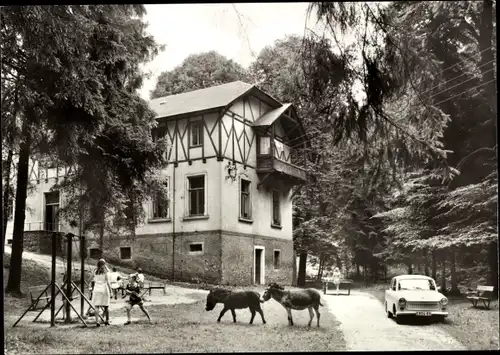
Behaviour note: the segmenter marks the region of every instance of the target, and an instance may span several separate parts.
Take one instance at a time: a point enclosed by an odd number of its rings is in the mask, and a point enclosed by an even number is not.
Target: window
[[[8,245],[12,245],[12,239],[8,239],[7,242]]]
[[[259,139],[259,154],[269,154],[270,152],[270,137],[262,136]]]
[[[89,257],[92,259],[99,259],[101,257],[101,253],[100,249],[96,248],[89,248]]]
[[[203,253],[203,249],[204,245],[202,242],[197,242],[199,243],[190,243],[189,246],[189,254],[201,254]]]
[[[201,146],[203,143],[203,122],[201,121],[198,121],[190,123],[190,147],[194,147]]]
[[[280,213],[280,199],[279,192],[273,189],[272,194],[272,224],[278,226],[282,225],[281,224]]]
[[[205,179],[204,175],[198,176],[188,177],[189,205],[189,216],[203,216],[205,212]]]
[[[59,217],[58,219],[59,201],[60,197],[59,195],[59,191],[54,191],[45,193],[45,231],[58,231],[59,227]]]
[[[166,135],[166,128],[167,127],[163,126],[152,130],[152,138],[154,142],[156,142],[161,139],[163,139]]]
[[[133,220],[135,215],[134,206],[133,202],[130,200],[129,200],[125,202],[125,207],[123,211],[123,212],[125,216],[125,222],[129,222]]]
[[[279,269],[281,266],[281,251],[279,250],[274,250],[274,269]]]
[[[123,259],[131,259],[131,247],[120,247],[120,258]]]
[[[155,194],[153,198],[152,205],[152,218],[155,219],[164,219],[168,218],[169,214],[169,202],[168,196],[161,192]],[[168,189],[168,182],[165,182],[165,188]]]
[[[247,219],[251,219],[251,209],[250,188],[251,182],[247,180],[241,179],[240,186],[241,186],[240,193],[240,217],[243,218]]]

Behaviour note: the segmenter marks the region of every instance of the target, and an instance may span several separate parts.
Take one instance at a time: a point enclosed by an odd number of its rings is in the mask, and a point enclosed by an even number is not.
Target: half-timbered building
[[[159,124],[153,133],[154,137],[166,137],[170,145],[165,153],[169,163],[163,172],[168,185],[169,196],[151,196],[150,200],[144,202],[147,218],[136,228],[135,238],[107,238],[101,252],[96,242],[89,245],[89,255],[101,255],[112,261],[141,267],[154,273],[178,280],[196,280],[237,285],[274,282],[291,284],[294,259],[292,236],[292,187],[305,182],[307,178],[301,151],[306,142],[304,129],[292,103],[282,103],[253,85],[237,81],[231,83],[150,100],[150,108],[156,113]],[[44,189],[35,202],[44,210],[29,221],[31,227],[47,228],[50,224],[62,228],[54,215],[61,197]]]

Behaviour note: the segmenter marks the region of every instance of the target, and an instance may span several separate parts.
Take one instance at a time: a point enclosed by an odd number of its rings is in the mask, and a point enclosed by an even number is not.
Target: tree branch
[[[479,153],[484,152],[496,152],[497,145],[495,145],[495,146],[491,148],[488,147],[484,147],[476,150],[472,152],[462,159],[457,165],[457,169],[460,169],[463,164],[471,157]]]

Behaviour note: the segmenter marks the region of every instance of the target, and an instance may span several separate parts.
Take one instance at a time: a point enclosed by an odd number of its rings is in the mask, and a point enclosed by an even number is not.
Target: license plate
[[[430,316],[433,314],[430,312],[416,312],[416,315],[419,316]]]

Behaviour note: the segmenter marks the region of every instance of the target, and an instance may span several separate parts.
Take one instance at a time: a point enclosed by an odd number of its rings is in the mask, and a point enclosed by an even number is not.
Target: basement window
[[[120,258],[123,260],[131,259],[131,247],[120,247]]]
[[[101,256],[101,252],[99,248],[89,248],[89,257],[92,259],[99,259]]]
[[[201,242],[197,243],[190,243],[189,246],[189,254],[203,254],[204,248],[204,244]]]

